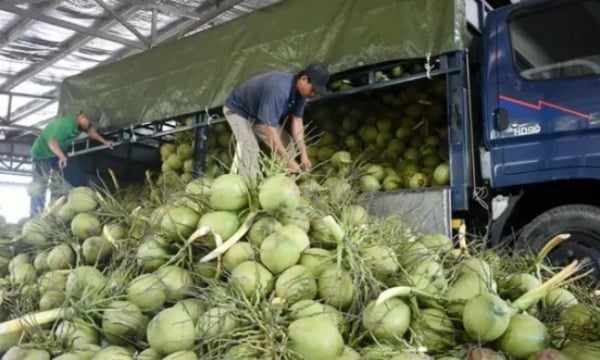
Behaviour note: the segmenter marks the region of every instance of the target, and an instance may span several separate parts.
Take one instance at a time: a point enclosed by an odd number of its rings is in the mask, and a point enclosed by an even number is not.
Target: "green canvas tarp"
[[[100,127],[115,129],[188,114],[221,105],[231,88],[255,74],[270,70],[297,71],[313,60],[322,61],[329,65],[333,73],[368,64],[400,59],[425,57],[429,53],[434,55],[465,48],[467,39],[464,0],[285,0],[274,5],[208,30],[181,39],[168,42],[149,50],[114,63],[92,69],[64,80],[60,88],[59,113],[63,114],[91,104],[99,106],[103,112]]]

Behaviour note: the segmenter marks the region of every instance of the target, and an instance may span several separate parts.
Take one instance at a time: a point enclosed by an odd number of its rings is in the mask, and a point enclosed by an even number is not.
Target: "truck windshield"
[[[600,33],[600,0],[571,0],[560,5],[547,8],[530,8],[515,12],[509,21],[509,26],[515,66],[521,76],[527,79],[536,80],[588,76],[596,76],[600,74],[600,41],[597,37]]]

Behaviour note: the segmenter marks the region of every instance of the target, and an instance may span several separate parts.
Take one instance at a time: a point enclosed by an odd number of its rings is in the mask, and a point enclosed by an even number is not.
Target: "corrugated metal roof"
[[[99,65],[117,60],[143,51],[162,42],[207,29],[283,0],[2,0],[0,4],[0,131],[4,133],[7,140],[21,137],[26,133],[44,126],[57,112],[57,87],[64,78]]]

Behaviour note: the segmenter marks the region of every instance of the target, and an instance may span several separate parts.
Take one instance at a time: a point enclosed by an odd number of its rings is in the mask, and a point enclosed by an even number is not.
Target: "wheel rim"
[[[587,257],[590,261],[590,265],[594,272],[590,276],[593,280],[593,282],[600,282],[600,239],[592,234],[580,230],[578,231],[570,232],[571,236],[570,238],[556,247],[548,256],[549,259],[554,265],[563,267],[578,259],[580,261]]]

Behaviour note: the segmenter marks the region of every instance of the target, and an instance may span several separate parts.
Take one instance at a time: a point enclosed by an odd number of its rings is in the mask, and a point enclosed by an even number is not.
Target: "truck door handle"
[[[504,108],[501,107],[496,109],[494,113],[496,128],[501,131],[506,130],[509,126],[509,122],[508,111]]]

